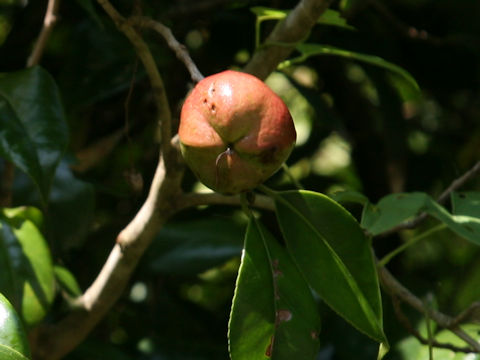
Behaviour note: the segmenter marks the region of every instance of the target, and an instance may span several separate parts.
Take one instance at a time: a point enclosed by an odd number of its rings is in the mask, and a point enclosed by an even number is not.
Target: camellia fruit
[[[182,154],[186,162],[199,179],[208,187],[223,194],[235,194],[253,189],[276,172],[289,155],[295,144],[296,134],[292,118],[286,105],[264,82],[249,74],[229,70],[207,77],[199,82],[187,98],[182,108],[179,131]]]

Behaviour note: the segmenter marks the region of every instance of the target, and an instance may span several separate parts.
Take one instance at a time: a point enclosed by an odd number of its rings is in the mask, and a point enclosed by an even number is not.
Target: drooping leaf
[[[244,229],[243,225],[227,218],[217,218],[213,217],[178,223],[167,224],[160,232],[148,252],[149,266],[155,271],[163,273],[185,275],[199,273],[221,264],[233,257],[241,254]]]
[[[385,69],[398,75],[405,79],[411,87],[412,91],[419,92],[419,87],[416,81],[412,76],[412,75],[402,68],[377,56],[355,52],[339,48],[333,46],[320,44],[301,43],[296,45],[296,49],[302,54],[299,57],[287,60],[279,64],[278,69],[281,69],[289,66],[295,63],[301,62],[312,56],[324,55],[336,56],[359,61]]]
[[[317,193],[306,191],[289,191],[274,194],[278,220],[289,251],[299,268],[310,285],[330,307],[359,330],[382,343],[387,343],[383,330],[382,319],[382,308],[378,280],[375,266],[369,243],[356,220],[342,207],[327,197]]]
[[[346,190],[348,191],[340,191],[329,195],[329,197],[333,199],[335,201],[341,203],[356,203],[361,205],[365,205],[368,201],[367,197],[361,193],[356,191]]]
[[[375,205],[369,203],[365,206],[361,223],[364,228],[372,235],[377,235],[405,222],[424,212],[444,223],[454,232],[468,240],[476,244],[480,244],[480,218],[472,215],[476,215],[478,210],[474,207],[475,202],[473,197],[471,203],[462,204],[459,199],[454,199],[454,211],[461,214],[452,215],[442,206],[436,202],[427,194],[418,192],[408,193],[391,194],[383,198]]]
[[[54,80],[48,73],[39,66],[36,66],[28,69],[0,75],[0,154],[29,175],[38,187],[42,195],[44,202],[47,198],[56,167],[67,144],[68,132],[59,93]]]
[[[10,300],[28,327],[39,322],[46,314],[53,300],[55,291],[55,283],[51,255],[45,240],[40,232],[33,222],[21,216],[12,216],[3,210],[0,214],[0,269],[0,289]]]
[[[30,351],[28,342],[24,327],[21,321],[10,302],[0,293],[0,357],[2,360],[27,359],[30,355]]]
[[[320,319],[315,301],[309,288],[301,274],[284,248],[276,242],[271,233],[252,216],[248,227],[245,242],[245,247],[235,292],[229,326],[229,336],[230,352],[232,360],[252,359],[262,359],[285,360],[297,357],[307,360],[315,358],[319,347],[318,333],[320,326]]]

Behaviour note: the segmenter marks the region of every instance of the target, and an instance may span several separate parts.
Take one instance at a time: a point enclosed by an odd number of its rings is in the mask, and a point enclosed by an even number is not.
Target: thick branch
[[[130,19],[137,26],[151,28],[162,36],[166,41],[169,46],[175,53],[178,59],[183,62],[189,72],[191,77],[194,82],[200,82],[204,77],[199,70],[196,65],[191,58],[185,46],[177,41],[170,29],[161,23],[150,18],[146,17],[134,17]]]
[[[296,44],[306,38],[322,13],[327,9],[332,0],[302,0],[289,14],[284,20],[278,23],[272,32],[265,41],[266,45],[259,48],[255,53],[249,63],[245,66],[245,71],[254,75],[261,79],[265,79],[272,71],[274,71],[279,63],[287,58],[293,51]],[[276,45],[271,45],[275,43],[282,43],[282,46]]]
[[[48,39],[55,24],[57,20],[57,15],[60,2],[59,0],[49,0],[44,20],[42,29],[36,41],[32,52],[29,58],[28,58],[26,66],[30,67],[38,64],[41,58]]]

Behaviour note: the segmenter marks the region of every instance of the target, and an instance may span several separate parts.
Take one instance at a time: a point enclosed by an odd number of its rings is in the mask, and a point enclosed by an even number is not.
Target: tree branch
[[[170,144],[170,140],[172,136],[171,116],[171,112],[163,82],[153,57],[146,43],[133,27],[111,4],[108,0],[97,0],[114,22],[117,27],[130,41],[134,47],[136,52],[144,66],[150,81],[159,113],[159,118],[161,130],[162,141],[161,143],[162,155],[165,159],[167,171],[170,167],[170,162],[175,163],[176,151],[172,151]]]
[[[35,44],[32,52],[27,61],[26,67],[30,67],[38,64],[41,58],[48,39],[55,24],[58,18],[57,15],[60,3],[60,0],[49,0],[47,7],[46,13],[44,19],[43,26]]]
[[[422,314],[426,314],[440,326],[449,330],[455,334],[464,341],[471,347],[471,351],[480,352],[480,344],[457,325],[459,325],[455,318],[446,315],[436,310],[425,307],[423,302],[405,287],[384,267],[378,267],[379,279],[384,289],[393,297],[397,297]]]
[[[178,200],[176,205],[179,210],[202,205],[228,205],[237,206],[241,205],[240,195],[232,196],[227,196],[217,193],[211,192],[213,193],[195,193],[185,194]],[[271,211],[274,210],[274,204],[271,198],[263,195],[255,194],[254,201],[252,205],[257,208]]]
[[[301,0],[298,4],[283,21],[279,22],[266,40],[265,45],[257,49],[252,58],[246,66],[245,71],[254,75],[261,79],[265,79],[271,72],[275,70],[278,64],[289,56],[295,48],[295,45],[306,38],[322,13],[330,6],[331,0]],[[282,46],[272,44],[276,43],[282,43]],[[285,44],[291,44],[290,46]]]
[[[161,23],[150,18],[141,16],[136,16],[129,19],[135,25],[142,27],[150,28],[160,34],[166,41],[168,45],[175,53],[178,59],[183,62],[189,72],[192,79],[195,83],[201,81],[204,77],[199,70],[196,65],[191,58],[185,46],[177,41],[170,29]]]

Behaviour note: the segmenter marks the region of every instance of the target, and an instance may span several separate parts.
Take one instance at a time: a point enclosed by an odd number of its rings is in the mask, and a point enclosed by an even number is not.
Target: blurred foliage
[[[417,82],[422,92],[413,91],[405,79],[372,65],[334,56],[314,56],[271,75],[267,83],[284,98],[292,111],[300,138],[288,163],[291,175],[307,189],[328,193],[343,190],[360,191],[373,203],[391,192],[424,191],[435,197],[480,158],[480,2],[473,0],[417,0],[373,1],[344,0],[333,2],[355,31],[318,24],[310,34],[309,43],[326,44],[353,52],[378,56],[408,71]],[[54,259],[76,276],[78,283],[68,275],[66,288],[73,292],[86,288],[99,271],[119,231],[133,217],[145,197],[156,165],[158,146],[155,137],[155,108],[149,84],[131,46],[93,0],[62,1],[60,18],[47,45],[41,64],[54,78],[59,88],[70,133],[67,155],[54,175],[49,204],[45,208],[29,177],[17,171],[13,206],[33,205],[47,209],[42,230],[52,250]],[[67,359],[111,359],[227,359],[226,329],[240,253],[245,222],[233,208],[217,206],[183,211],[161,232],[132,278],[131,287],[82,346]],[[290,10],[297,2],[292,0],[259,1],[193,0],[139,2],[119,0],[114,3],[125,16],[133,12],[138,3],[144,15],[162,20],[188,49],[203,75],[243,66],[255,50],[255,16],[249,9],[255,5]],[[390,268],[400,280],[421,297],[432,291],[443,312],[455,314],[480,297],[479,247],[446,230],[429,237],[391,261]],[[47,1],[0,0],[0,72],[22,70],[41,26]],[[376,353],[376,344],[350,327],[321,304],[323,335],[318,359],[372,359]],[[157,35],[144,32],[164,79],[176,122],[182,102],[192,83],[185,68]],[[385,332],[391,344],[397,344],[385,359],[411,360],[425,351],[398,322],[385,294]],[[374,246],[379,258],[433,226],[427,221],[418,229],[374,241]],[[292,188],[290,178],[280,171],[268,181],[273,188]],[[61,299],[56,299],[49,320],[53,320],[65,309]],[[184,189],[199,188],[194,176],[187,172]],[[263,40],[275,23],[270,21],[262,24],[260,36]],[[475,179],[466,184],[466,190],[480,191],[480,181]],[[274,215],[266,213],[261,218],[267,226],[275,221]],[[414,325],[422,321],[420,314],[408,313]],[[349,204],[348,209],[359,218],[359,205]]]

